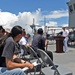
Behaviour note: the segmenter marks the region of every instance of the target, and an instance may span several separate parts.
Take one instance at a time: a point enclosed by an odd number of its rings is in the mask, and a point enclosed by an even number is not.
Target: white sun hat
[[[10,33],[10,28],[6,28],[5,31],[9,33]]]

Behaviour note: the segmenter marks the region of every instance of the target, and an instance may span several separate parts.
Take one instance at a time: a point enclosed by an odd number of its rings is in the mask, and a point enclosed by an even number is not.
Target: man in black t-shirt
[[[53,53],[50,51],[46,51],[45,48],[46,44],[45,46],[46,39],[47,38],[43,37],[43,32],[42,28],[39,28],[37,32],[38,33],[34,35],[32,43],[32,46],[39,56],[39,52],[38,54],[37,48],[44,50],[50,57],[53,61]]]

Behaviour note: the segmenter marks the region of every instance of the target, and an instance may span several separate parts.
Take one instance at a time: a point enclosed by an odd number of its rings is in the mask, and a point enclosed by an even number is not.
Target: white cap
[[[8,28],[6,28],[5,31],[9,33],[10,33],[10,29]]]

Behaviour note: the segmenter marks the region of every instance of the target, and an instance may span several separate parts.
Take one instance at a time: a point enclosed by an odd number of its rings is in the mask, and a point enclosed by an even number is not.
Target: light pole
[[[33,24],[29,26],[32,28],[32,32],[33,34],[36,33],[36,30],[34,22],[34,17],[33,20]]]
[[[45,36],[47,34],[47,30],[46,21],[46,17],[44,17],[44,28]]]

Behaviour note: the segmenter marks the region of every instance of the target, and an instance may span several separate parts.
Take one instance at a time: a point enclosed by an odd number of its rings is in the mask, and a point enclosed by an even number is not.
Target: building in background
[[[71,28],[75,28],[75,0],[69,0],[71,1],[67,2],[69,13],[69,27]]]

